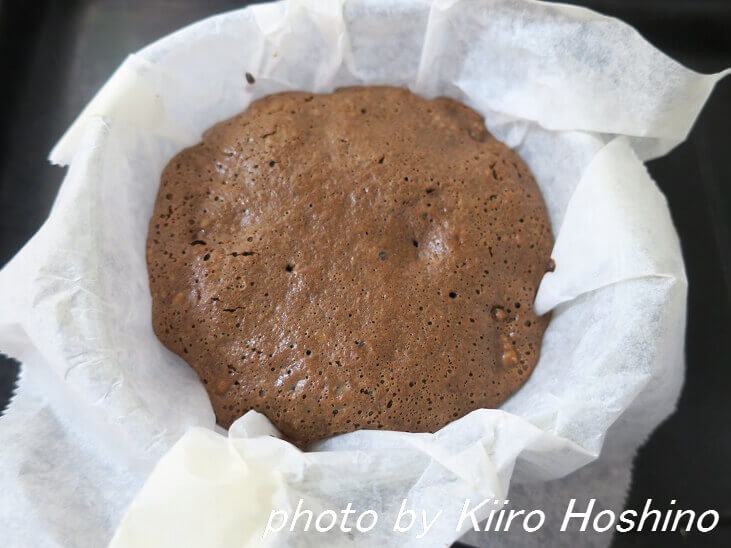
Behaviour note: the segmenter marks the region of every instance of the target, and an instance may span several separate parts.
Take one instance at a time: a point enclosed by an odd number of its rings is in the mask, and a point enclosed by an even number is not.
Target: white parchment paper
[[[641,162],[669,151],[683,140],[720,75],[702,75],[689,71],[650,46],[629,25],[580,8],[522,0],[293,1],[264,4],[210,18],[172,34],[128,58],[69,129],[50,156],[54,163],[71,166],[46,224],[0,273],[0,349],[24,363],[18,394],[0,423],[0,522],[15,546],[97,546],[112,541],[113,546],[375,545],[446,545],[462,534],[455,529],[465,498],[505,497],[510,487],[560,478],[597,459],[611,425],[619,447],[630,453],[673,408],[682,382],[686,283],[679,245],[666,204]],[[295,89],[322,92],[361,83],[405,86],[426,97],[449,95],[479,110],[493,134],[516,149],[532,169],[544,195],[554,229],[556,271],[543,279],[535,305],[541,311],[554,310],[537,367],[526,385],[499,410],[477,410],[432,435],[360,431],[324,441],[307,454],[267,434],[274,430],[263,416],[249,412],[226,433],[217,428],[205,391],[189,366],[163,348],[152,333],[145,256],[145,237],[161,170],[178,149],[198,142],[204,129],[243,110],[253,99],[277,91]],[[313,509],[374,509],[381,518],[368,535],[333,532],[260,537],[271,508],[293,509],[300,497]],[[403,498],[416,510],[442,514],[425,539],[391,530]],[[246,84],[245,72],[255,75],[255,85]]]

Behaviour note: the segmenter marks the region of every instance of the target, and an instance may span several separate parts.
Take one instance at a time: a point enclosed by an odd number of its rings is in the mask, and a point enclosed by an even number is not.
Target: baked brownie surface
[[[331,435],[361,429],[434,431],[477,408],[495,408],[524,383],[538,360],[540,342],[549,318],[534,315],[532,305],[538,285],[550,262],[552,239],[548,218],[537,184],[519,156],[488,133],[479,114],[452,99],[426,100],[400,88],[358,87],[324,95],[296,92],[274,94],[253,102],[244,112],[207,130],[201,143],[177,154],[164,170],[149,229],[147,251],[154,331],[165,346],[191,364],[205,384],[219,423],[225,427],[252,408],[266,415],[288,438],[302,447]]]

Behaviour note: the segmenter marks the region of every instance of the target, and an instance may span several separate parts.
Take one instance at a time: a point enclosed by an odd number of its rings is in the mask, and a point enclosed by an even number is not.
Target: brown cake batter
[[[404,89],[381,87],[346,88],[327,95],[293,92],[270,95],[252,103],[246,111],[207,130],[202,143],[178,153],[165,168],[148,234],[147,252],[155,332],[164,345],[190,363],[205,384],[219,423],[225,427],[252,408],[263,413],[290,439],[301,446],[335,434],[361,429],[434,431],[475,409],[496,407],[525,382],[537,361],[541,338],[549,319],[531,311],[536,289],[549,264],[552,239],[543,200],[531,174],[518,155],[488,134],[478,113],[451,99],[424,100]]]

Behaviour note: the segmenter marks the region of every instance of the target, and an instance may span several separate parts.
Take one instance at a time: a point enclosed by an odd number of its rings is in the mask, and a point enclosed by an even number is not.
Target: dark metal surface
[[[673,218],[680,235],[690,283],[687,340],[687,379],[677,412],[660,427],[641,450],[635,464],[633,485],[627,507],[638,508],[650,497],[660,506],[675,498],[683,508],[720,510],[723,523],[711,534],[616,535],[614,546],[731,546],[731,476],[727,467],[731,459],[731,402],[727,394],[731,384],[731,235],[728,227],[731,214],[731,80],[720,82],[688,140],[666,157],[649,163],[649,169],[668,199]],[[247,3],[230,0],[102,0],[52,1],[0,0],[0,69],[4,82],[0,91],[0,265],[7,263],[40,226],[48,213],[65,171],[46,164],[46,155],[66,127],[127,54],[181,26],[211,14],[238,7]],[[723,0],[589,0],[579,3],[626,20],[661,49],[692,68],[703,72],[718,71],[731,65],[731,2]],[[0,356],[0,410],[11,392],[18,365]]]

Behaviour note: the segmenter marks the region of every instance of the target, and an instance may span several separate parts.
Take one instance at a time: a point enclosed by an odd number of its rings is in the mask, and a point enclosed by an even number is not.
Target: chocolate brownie
[[[550,318],[537,316],[532,309],[535,292],[550,263],[552,236],[542,196],[528,168],[516,153],[490,135],[478,113],[451,99],[425,100],[402,88],[353,87],[326,94],[288,92],[267,96],[252,103],[245,111],[208,129],[200,143],[177,154],[164,170],[149,229],[147,247],[153,327],[163,344],[194,367],[209,393],[218,422],[225,427],[252,408],[266,415],[288,438],[301,447],[335,434],[366,428],[430,433],[477,408],[496,408],[525,382],[538,360],[541,338]]]

